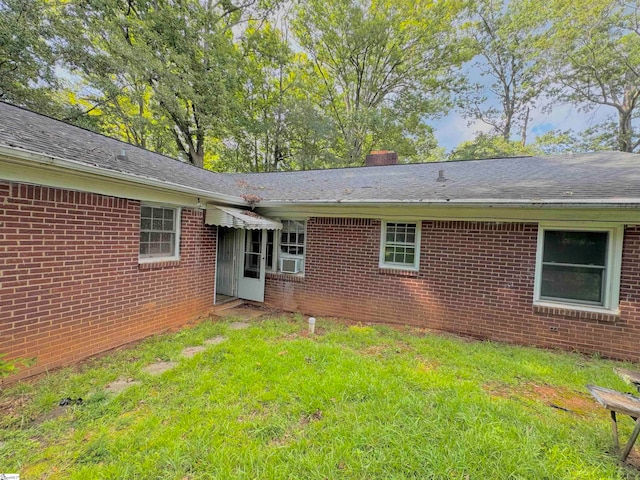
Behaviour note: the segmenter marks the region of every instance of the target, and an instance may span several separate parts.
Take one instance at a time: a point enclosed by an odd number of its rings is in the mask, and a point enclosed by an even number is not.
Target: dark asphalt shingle
[[[492,203],[511,202],[534,203],[554,201],[571,203],[594,202],[614,203],[633,202],[640,199],[640,155],[619,152],[497,159],[308,171],[255,174],[217,174],[190,165],[8,104],[0,103],[0,144],[97,166],[108,170],[204,190],[213,193],[239,197],[244,194],[255,195],[265,200],[288,202],[448,202],[453,203],[474,201]],[[447,181],[437,181],[441,169]],[[118,158],[124,148],[128,159]]]

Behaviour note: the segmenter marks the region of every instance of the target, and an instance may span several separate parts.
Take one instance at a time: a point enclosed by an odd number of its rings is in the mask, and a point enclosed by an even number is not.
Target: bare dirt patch
[[[231,308],[220,313],[220,317],[236,317],[245,320],[253,319],[264,315],[268,313],[268,311],[251,306],[242,305],[237,307]]]
[[[557,387],[545,384],[537,384],[530,382],[517,386],[501,384],[485,384],[482,388],[492,396],[504,398],[522,398],[540,401],[553,408],[579,415],[585,415],[600,411],[599,405],[586,393],[577,392],[561,387]]]
[[[205,345],[217,345],[222,343],[226,341],[227,339],[226,337],[222,336],[218,336],[211,338],[204,341]]]
[[[65,415],[68,411],[66,407],[57,406],[51,410],[41,415],[33,421],[33,425],[38,425],[47,421],[51,420],[55,420]]]
[[[561,409],[582,415],[600,410],[599,406],[588,394],[575,392],[568,389],[550,386],[551,385],[542,385],[530,384],[530,392],[552,407]]]
[[[177,362],[157,362],[142,368],[143,372],[148,374],[152,376],[157,376],[173,368],[177,365]]]

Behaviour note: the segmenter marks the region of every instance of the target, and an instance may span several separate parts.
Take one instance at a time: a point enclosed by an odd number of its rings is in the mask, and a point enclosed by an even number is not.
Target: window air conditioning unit
[[[280,258],[280,271],[284,273],[289,273],[293,274],[301,272],[302,268],[302,259],[284,258]]]

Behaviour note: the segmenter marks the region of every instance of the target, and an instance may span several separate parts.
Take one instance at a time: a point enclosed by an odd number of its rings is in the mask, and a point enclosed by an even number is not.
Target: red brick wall
[[[140,201],[37,186],[0,182],[0,351],[12,358],[38,357],[34,368],[21,371],[20,376],[37,373],[56,366],[63,365],[155,333],[178,327],[206,313],[213,306],[216,229],[204,225],[202,211],[182,209],[181,261],[161,264],[138,264]]]
[[[346,317],[361,321],[410,324],[477,337],[515,343],[596,352],[608,357],[636,360],[640,358],[640,226],[626,227],[621,282],[621,316],[590,314],[576,315],[576,311],[564,310],[534,309],[532,304],[536,254],[537,224],[509,223],[424,221],[422,225],[420,272],[416,273],[383,270],[378,267],[381,225],[378,220],[313,218],[307,222],[307,250],[304,279],[280,275],[268,275],[265,295],[267,304],[274,307],[316,315]]]

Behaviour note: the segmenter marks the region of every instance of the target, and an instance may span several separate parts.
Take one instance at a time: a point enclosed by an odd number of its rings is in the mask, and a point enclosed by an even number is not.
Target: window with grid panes
[[[289,220],[282,221],[283,227],[281,232],[280,251],[282,254],[296,256],[304,256],[305,232],[305,221]]]
[[[404,269],[417,270],[419,266],[419,245],[420,229],[419,224],[415,223],[384,222],[383,225],[380,266],[387,268],[400,268]]]
[[[173,208],[150,206],[141,206],[140,233],[140,243],[139,256],[143,259],[148,258],[177,257],[177,234],[178,224],[176,216],[177,214],[177,209]]]
[[[306,222],[303,220],[283,220],[282,223],[283,227],[280,234],[279,251],[280,258],[296,259],[300,259],[302,272],[304,269],[305,237],[305,232]]]

